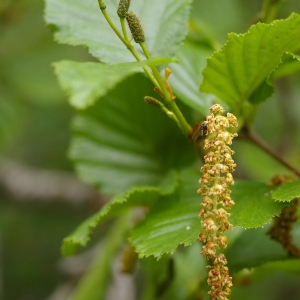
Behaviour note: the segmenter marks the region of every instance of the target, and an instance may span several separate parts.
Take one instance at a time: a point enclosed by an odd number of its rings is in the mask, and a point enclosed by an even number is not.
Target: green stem
[[[281,3],[282,5],[283,0],[264,0],[262,8],[262,19],[261,17],[262,22],[267,23],[269,23],[276,19],[280,8]]]
[[[163,79],[160,74],[156,66],[150,66],[150,67],[154,75],[154,76],[159,84],[160,88],[161,91],[164,96],[165,100],[168,102],[172,101],[169,94],[167,90],[164,82]],[[142,41],[141,43],[139,43],[145,55],[148,60],[151,59],[150,53],[149,52],[146,46]]]
[[[164,81],[161,75],[158,70],[155,66],[150,66],[153,73],[161,88],[161,90],[166,102],[168,103],[172,111],[176,117],[178,121],[177,125],[178,124],[184,135],[188,137],[191,134],[192,130],[191,126],[190,126],[186,120],[178,107],[175,102],[171,97],[167,89]],[[145,44],[144,43],[140,43],[140,45],[147,59],[151,59],[151,57],[147,48]]]
[[[192,130],[191,126],[187,122],[168,91],[165,82],[155,65],[150,65],[152,72],[152,74],[146,66],[142,67],[144,71],[153,83],[155,87],[160,90],[165,100],[169,105],[171,109],[172,113],[168,109],[163,109],[169,117],[173,118],[186,137],[187,137],[191,134]],[[133,55],[137,61],[141,62],[142,60],[139,55],[129,41],[126,29],[125,22],[124,18],[120,18],[123,36],[119,31],[114,24],[106,11],[106,6],[102,0],[98,0],[99,6],[106,20],[110,26],[119,38]],[[147,59],[151,59],[149,51],[144,43],[139,43]]]
[[[125,25],[124,19],[122,18],[121,18],[121,24],[124,36],[123,38],[122,34],[119,31],[114,24],[106,11],[106,6],[103,2],[102,0],[98,0],[99,6],[103,15],[110,26],[119,38],[133,55],[137,61],[141,62],[142,60],[131,44],[128,38]],[[147,67],[144,66],[143,69],[144,71],[152,82],[157,88],[159,88],[159,84],[158,83]],[[123,19],[123,23],[122,20],[122,19]]]
[[[177,118],[180,125],[181,126],[179,126],[185,136],[188,137],[190,136],[192,132],[192,128],[188,123],[181,112],[177,105],[175,101],[174,100],[169,103],[169,104],[172,111],[175,115]]]
[[[142,41],[141,43],[139,43],[147,59],[150,59],[151,57],[147,47],[146,46]]]
[[[157,66],[150,66],[150,67],[154,75],[160,86],[161,91],[164,96],[166,102],[170,102],[173,101],[170,97],[170,96],[167,90],[163,79],[161,75],[156,67]],[[150,53],[149,52],[146,46],[142,41],[141,43],[139,43],[145,55],[148,60],[151,59]]]
[[[177,124],[179,128],[181,127],[177,117],[176,116],[173,112],[169,110],[164,106],[161,107],[162,111],[164,111],[165,112],[167,116],[174,120]]]
[[[127,33],[126,27],[125,20],[124,18],[120,18],[120,21],[122,29],[123,35],[126,41],[130,43]]]
[[[98,0],[99,6],[102,13],[108,23],[113,30],[123,43],[127,46],[128,46],[128,42],[127,42],[119,31],[114,24],[106,11],[106,6],[103,2],[102,0]]]

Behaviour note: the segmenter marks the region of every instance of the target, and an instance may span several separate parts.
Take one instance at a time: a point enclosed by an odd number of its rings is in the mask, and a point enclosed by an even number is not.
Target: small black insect
[[[207,122],[205,121],[203,122],[199,125],[199,123],[194,127],[194,131],[192,135],[192,139],[195,143],[199,138],[206,136],[207,134],[207,130],[208,130],[207,126]]]

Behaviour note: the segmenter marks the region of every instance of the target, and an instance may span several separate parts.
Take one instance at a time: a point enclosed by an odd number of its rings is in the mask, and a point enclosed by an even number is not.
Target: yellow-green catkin
[[[128,0],[120,0],[117,11],[118,16],[121,18],[126,18],[128,10],[130,5],[130,1]]]
[[[156,107],[161,108],[163,105],[160,101],[154,98],[149,96],[145,96],[144,99],[145,102],[150,105]]]
[[[143,29],[139,19],[138,18],[132,11],[128,11],[126,15],[126,19],[128,23],[129,28],[133,38],[136,43],[141,43],[145,41],[145,37]]]
[[[231,197],[231,193],[230,186],[234,184],[232,173],[236,166],[232,158],[234,151],[228,146],[232,144],[232,140],[238,134],[228,132],[227,128],[233,128],[238,126],[236,117],[232,113],[227,113],[227,116],[223,116],[224,110],[219,104],[215,104],[210,109],[211,114],[206,119],[206,125],[207,129],[205,133],[204,147],[208,152],[204,159],[205,163],[201,169],[202,176],[199,182],[201,186],[197,192],[202,195],[201,208],[199,212],[199,219],[201,220],[202,230],[198,239],[204,244],[201,253],[211,263],[206,267],[210,268],[207,281],[211,288],[209,292],[212,300],[226,300],[231,291],[232,279],[229,274],[225,255],[221,253],[220,249],[227,247],[227,238],[223,233],[233,228],[228,219],[230,215],[227,211],[235,204]]]

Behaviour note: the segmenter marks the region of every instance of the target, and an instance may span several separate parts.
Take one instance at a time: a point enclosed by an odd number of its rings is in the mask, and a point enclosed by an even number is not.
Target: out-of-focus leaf
[[[277,242],[272,240],[267,234],[268,227],[263,228],[245,230],[243,234],[239,238],[235,240],[235,242],[230,244],[226,253],[226,257],[228,261],[228,266],[232,272],[236,272],[244,268],[249,268],[256,267],[263,264],[267,262],[278,261],[288,259],[288,255],[281,245]]]
[[[62,251],[63,255],[68,256],[74,255],[78,247],[85,247],[89,240],[92,232],[98,225],[106,220],[121,214],[123,214],[130,209],[139,206],[148,207],[152,207],[153,205],[161,196],[173,193],[178,183],[177,175],[172,171],[163,183],[161,183],[160,187],[133,188],[125,193],[115,197],[98,212],[90,217],[82,223],[67,237],[63,240]]]
[[[199,112],[204,116],[209,114],[209,109],[212,103],[214,97],[209,94],[199,92],[199,85],[203,79],[201,71],[205,67],[206,63],[206,58],[211,55],[212,51],[206,48],[198,46],[190,42],[186,42],[181,48],[179,52],[176,55],[180,60],[179,64],[171,64],[170,68],[173,72],[170,78],[170,82],[174,92],[176,96],[178,96],[180,100],[190,107]]]
[[[293,223],[293,226],[291,232],[293,239],[293,244],[300,249],[300,222],[299,217],[295,223]]]
[[[4,146],[11,141],[15,137],[15,133],[18,131],[19,125],[16,119],[21,119],[23,113],[22,108],[9,93],[0,87],[0,147]]]
[[[70,156],[74,162],[77,171],[81,178],[99,189],[103,194],[114,195],[121,193],[134,186],[158,186],[172,168],[179,169],[184,168],[196,159],[195,151],[177,128],[175,123],[170,119],[159,109],[146,105],[143,100],[144,95],[153,95],[153,87],[142,75],[135,75],[122,82],[118,87],[94,106],[79,114],[73,122],[73,139],[71,143]]]
[[[267,271],[272,273],[278,271],[282,271],[294,273],[299,274],[300,270],[300,260],[295,258],[291,258],[286,260],[280,261],[268,262],[261,267]]]
[[[290,275],[294,273],[295,279],[298,277],[300,269],[300,260],[296,258],[288,257],[283,257],[282,259],[270,260],[272,261],[269,260],[265,263],[263,263],[256,267],[253,271],[248,273],[247,275],[247,279],[251,281],[253,284],[257,282],[258,283],[272,275],[280,273],[285,277],[289,274]],[[290,277],[291,278],[286,278],[288,281],[292,278]],[[275,298],[271,296],[269,299]]]
[[[195,294],[199,291],[199,287],[201,283],[206,281],[207,273],[207,260],[201,255],[199,256],[202,246],[200,242],[196,242],[191,246],[183,249],[179,249],[172,257],[174,261],[174,278],[168,293],[166,299],[178,300],[187,299],[195,299]],[[189,268],[186,266],[194,266]]]
[[[89,57],[84,49],[74,49],[74,47],[58,45],[54,42],[50,32],[45,26],[42,14],[43,6],[42,1],[32,1],[26,4],[16,3],[11,6],[11,10],[7,10],[7,14],[12,14],[17,13],[18,17],[10,22],[1,22],[0,45],[0,65],[2,82],[5,83],[6,88],[9,88],[18,99],[22,98],[22,102],[27,101],[38,105],[63,104],[63,94],[58,85],[50,65],[55,60],[59,60],[66,57],[77,60],[86,59]]]
[[[113,65],[107,65],[100,63],[87,62],[85,63],[70,61],[61,61],[54,64],[55,70],[62,87],[67,93],[70,99],[70,104],[79,109],[83,109],[94,104],[98,99],[106,95],[111,90],[121,81],[138,71],[145,65],[154,64],[161,64],[170,62],[170,59],[165,59],[159,58],[143,62],[128,63]]]
[[[296,55],[292,53],[285,53],[282,58],[282,62],[271,75],[272,80],[276,80],[281,78],[295,73],[300,71],[300,56]]]
[[[271,190],[271,194],[272,198],[281,202],[289,202],[296,198],[299,198],[300,196],[300,181],[299,179],[292,182],[285,182],[282,184],[276,189],[272,191]]]
[[[234,148],[236,160],[237,165],[242,169],[244,173],[248,174],[249,177],[258,181],[267,182],[276,174],[285,174],[287,171],[286,167],[282,166],[279,162],[251,143],[245,142],[236,141]],[[268,132],[275,132],[279,125],[272,123],[274,127]],[[265,121],[265,118],[260,121]],[[273,112],[270,114],[273,116]],[[269,124],[265,127],[270,126]],[[277,116],[275,114],[274,118]]]
[[[75,0],[71,2],[68,0],[47,0],[45,13],[46,21],[55,32],[55,37],[58,42],[74,45],[82,45],[87,47],[92,55],[103,62],[110,64],[132,61],[134,61],[133,57],[115,34],[108,24],[101,12],[97,1],[91,0],[79,1],[81,0]],[[130,8],[138,17],[141,21],[146,37],[146,44],[150,52],[153,57],[161,56],[168,57],[172,57],[180,45],[187,32],[187,26],[191,0],[168,0],[164,1],[156,0],[150,1],[132,1]],[[121,28],[117,10],[119,0],[106,1],[106,10],[111,19],[121,32]]]
[[[116,222],[110,230],[109,234],[105,240],[105,242],[101,248],[98,255],[94,261],[93,260],[90,267],[79,282],[69,298],[69,300],[75,300],[98,299],[104,299],[109,285],[110,276],[111,272],[111,262],[118,249],[119,249],[120,243],[124,237],[125,233],[128,229],[128,216],[123,217]]]
[[[139,299],[144,300],[153,300],[157,299],[158,291],[158,287],[164,287],[159,289],[163,292],[160,292],[165,294],[165,290],[169,285],[172,280],[173,272],[174,272],[173,267],[173,259],[167,256],[163,256],[159,261],[152,257],[144,258],[139,260],[141,268],[144,272],[145,279],[144,288]]]
[[[264,24],[260,23],[252,26],[247,33],[238,35],[233,33],[229,34],[227,43],[218,51],[213,54],[207,61],[208,65],[203,72],[204,80],[201,86],[202,91],[214,94],[233,108],[235,108],[250,97],[257,88],[261,85],[280,63],[282,55],[286,52],[292,52],[297,51],[300,47],[299,38],[300,40],[300,33],[299,29],[300,23],[300,15],[293,13],[288,19],[275,21],[270,24]]]
[[[252,104],[259,104],[259,103],[264,101],[268,98],[271,97],[274,92],[274,86],[268,82],[269,80],[262,82],[262,84],[250,95],[249,100]]]
[[[253,181],[237,180],[234,185],[235,186],[231,187],[232,192],[231,196],[236,203],[230,211],[231,215],[230,219],[231,223],[235,226],[239,226],[245,228],[256,228],[261,227],[265,224],[270,222],[274,216],[279,215],[284,205],[283,203],[279,203],[274,201],[271,196],[271,188],[263,183]]]

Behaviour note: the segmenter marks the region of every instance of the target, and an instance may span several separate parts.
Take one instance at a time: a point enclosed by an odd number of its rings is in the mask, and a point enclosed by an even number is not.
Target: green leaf
[[[292,52],[297,51],[300,47],[299,38],[300,40],[300,16],[294,12],[288,19],[275,21],[270,24],[257,24],[252,26],[246,34],[229,34],[227,43],[218,51],[213,54],[207,61],[207,66],[203,72],[204,80],[201,86],[202,91],[214,94],[234,108],[242,103],[243,101],[248,100],[252,93],[261,85],[280,63],[282,55],[286,52]]]
[[[118,88],[112,91],[100,102],[81,113],[73,121],[73,137],[70,150],[70,156],[80,177],[86,182],[96,187],[104,194],[113,195],[123,192],[134,186],[157,186],[165,177],[171,168],[180,169],[185,167],[197,159],[195,153],[189,142],[183,136],[176,126],[174,121],[170,119],[159,109],[146,105],[143,100],[144,95],[153,95],[153,88],[150,82],[141,75],[137,74],[118,85]],[[185,115],[190,115],[187,111]]]
[[[300,58],[299,56],[292,53],[285,53],[282,58],[282,62],[278,67],[273,73],[271,76],[273,80],[276,80],[281,78],[295,73],[300,71]]]
[[[264,101],[268,98],[271,97],[274,92],[274,86],[266,81],[265,81],[250,95],[249,100],[252,104],[258,104]]]
[[[143,290],[139,298],[141,300],[157,300],[158,290],[160,290],[160,296],[165,295],[165,291],[168,287],[173,278],[173,272],[174,274],[173,265],[173,259],[167,256],[165,256],[159,261],[155,260],[155,258],[151,257],[145,258],[139,260],[140,267],[143,271],[143,274],[145,277]]]
[[[268,262],[284,260],[289,258],[286,252],[283,248],[278,242],[271,240],[270,236],[267,235],[268,225],[264,228],[252,229],[245,230],[242,235],[233,242],[228,245],[228,249],[226,252],[226,256],[228,263],[229,268],[232,272],[236,272],[244,268],[249,268],[256,267],[265,263]]]
[[[272,191],[271,192],[272,198],[281,202],[289,202],[296,198],[299,198],[300,196],[300,181],[299,179],[292,182],[285,182],[282,184],[276,189]]]
[[[78,247],[85,247],[90,239],[90,235],[97,226],[105,221],[114,217],[120,215],[133,208],[139,206],[151,207],[158,200],[161,195],[165,195],[173,193],[178,183],[177,175],[173,172],[170,172],[165,181],[161,183],[161,187],[155,187],[133,188],[126,192],[115,197],[102,208],[101,210],[90,217],[82,223],[67,237],[63,241],[62,250],[63,256],[70,256],[74,255]]]
[[[161,64],[170,62],[170,59],[166,59],[158,58],[143,62],[128,63],[113,65],[107,65],[100,63],[88,62],[84,63],[71,61],[62,61],[54,63],[55,70],[62,88],[66,91],[70,98],[70,104],[78,109],[83,109],[94,104],[98,99],[104,96],[120,82],[134,73],[140,70],[142,66],[153,64]]]
[[[179,249],[172,257],[174,261],[174,275],[171,286],[167,294],[166,299],[178,300],[187,299],[196,299],[195,295],[199,290],[199,286],[203,283],[203,279],[207,277],[207,260],[201,255],[199,255],[202,249],[202,245],[200,242],[196,242],[191,246],[183,249]],[[186,267],[191,266],[193,267]]]
[[[195,242],[201,230],[201,226],[198,217],[199,206],[201,202],[201,197],[197,192],[199,185],[198,180],[201,176],[200,172],[193,170],[186,170],[181,172],[181,182],[180,187],[175,194],[174,191],[178,183],[175,173],[171,172],[160,188],[151,187],[139,188],[134,188],[125,193],[115,197],[98,212],[84,222],[68,237],[64,239],[62,251],[65,256],[73,255],[79,246],[85,246],[89,240],[91,233],[95,227],[106,220],[121,214],[136,206],[146,206],[151,208],[150,213],[132,230],[131,241],[136,249],[140,257],[147,257],[152,255],[158,259],[165,253],[174,253],[180,243],[187,247]],[[269,187],[263,183],[248,181],[237,180],[235,185],[232,189],[232,197],[236,203],[231,210],[231,215],[230,220],[235,227],[254,228],[260,227],[271,221],[272,217],[279,214],[284,204],[275,202],[271,199]]]
[[[199,85],[203,79],[201,71],[205,67],[206,63],[206,58],[211,55],[212,51],[208,49],[194,44],[190,42],[185,42],[185,44],[181,47],[179,52],[176,55],[180,62],[177,64],[173,63],[168,67],[172,70],[172,74],[170,77],[170,82],[173,90],[176,96],[184,103],[193,109],[199,112],[205,117],[209,113],[209,109],[213,102],[214,97],[209,94],[199,92]]]
[[[131,241],[140,257],[147,257],[151,255],[155,257],[159,258],[165,253],[174,253],[178,245],[182,244],[187,247],[195,242],[201,230],[200,220],[198,218],[198,212],[200,208],[201,197],[197,192],[199,185],[198,180],[201,176],[200,172],[193,170],[190,170],[181,172],[181,187],[178,193],[166,196],[155,203],[147,217],[134,228],[132,232]],[[270,195],[270,188],[266,185],[262,183],[249,181],[237,180],[235,186],[232,187],[232,198],[236,203],[230,211],[231,215],[230,220],[235,227],[252,228],[261,227],[270,222],[274,216],[279,214],[284,205],[273,201]]]
[[[55,37],[58,42],[74,45],[82,45],[88,48],[90,53],[95,57],[105,63],[112,64],[123,62],[127,62],[135,60],[107,23],[99,8],[97,1],[91,0],[74,0],[70,2],[69,0],[46,0],[45,18],[48,24],[55,32]],[[187,27],[191,0],[168,0],[164,1],[156,0],[150,1],[132,1],[130,8],[138,17],[141,21],[146,37],[145,43],[153,57],[161,56],[172,57],[179,47],[187,32]],[[117,9],[119,0],[111,0],[106,3],[106,10],[112,20],[121,33],[121,28],[119,19],[117,15]]]
[[[198,236],[201,230],[201,226],[198,217],[199,206],[201,198],[197,191],[198,182],[196,178],[201,177],[193,170],[183,171],[181,175],[182,186],[179,192],[165,197],[157,202],[145,219],[141,222],[132,230],[131,241],[140,257],[147,257],[151,255],[159,259],[165,253],[174,253],[178,245],[182,244],[188,246],[194,243]]]
[[[119,249],[120,243],[124,238],[125,234],[128,229],[128,216],[121,218],[114,224],[106,238],[96,258],[91,263],[89,268],[77,284],[70,297],[67,298],[70,300],[103,299],[104,299],[107,292],[108,287],[110,279],[111,267],[111,262],[116,253]]]
[[[281,261],[269,262],[263,265],[261,268],[270,273],[273,273],[279,270],[282,271],[292,273],[299,274],[300,270],[300,260],[295,258],[289,258],[289,259]]]
[[[252,283],[259,282],[260,282],[270,276],[280,273],[284,276],[288,273],[290,275],[294,274],[297,279],[300,269],[300,260],[296,258],[288,257],[284,257],[281,261],[280,259],[271,261],[267,260],[267,262],[262,264],[255,268],[254,272],[251,272],[247,277]],[[287,279],[288,280],[291,278]]]
[[[258,182],[241,180],[237,180],[232,188],[232,192],[231,197],[236,203],[230,211],[231,215],[230,219],[231,223],[235,226],[239,226],[245,228],[256,228],[261,227],[265,224],[270,222],[274,216],[278,216],[285,205],[274,201],[271,196],[271,188],[265,184]]]
[[[267,182],[276,174],[286,174],[287,170],[286,167],[282,166],[279,162],[260,149],[255,145],[251,143],[247,143],[239,141],[235,141],[234,149],[235,153],[235,160],[238,165],[243,168],[244,172],[251,178],[255,179],[262,182]],[[271,130],[274,132],[278,132],[281,128],[276,124],[272,123],[268,129],[267,124],[264,130]],[[268,107],[268,111],[272,117],[278,121],[279,120],[276,115]],[[266,119],[264,114],[261,114],[261,122],[266,123],[265,121]]]

